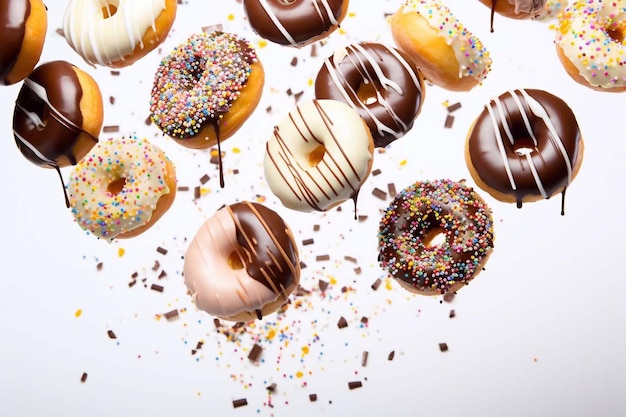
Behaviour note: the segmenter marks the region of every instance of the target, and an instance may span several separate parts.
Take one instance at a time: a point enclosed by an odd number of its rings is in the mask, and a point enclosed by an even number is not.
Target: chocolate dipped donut
[[[259,319],[277,310],[299,284],[300,276],[300,266],[298,250],[291,230],[276,212],[258,203],[244,201],[222,207],[202,225],[191,242],[186,252],[184,265],[184,279],[193,301],[198,308],[210,314],[227,320],[244,321]]]
[[[341,48],[325,60],[317,75],[315,82],[315,94],[317,99],[332,99],[342,101],[350,105],[363,117],[371,131],[376,147],[384,147],[403,136],[412,128],[415,119],[421,110],[425,91],[422,75],[411,59],[404,53],[394,48],[378,43],[360,43]]]
[[[561,99],[543,90],[529,89],[510,90],[490,101],[475,121],[470,130],[466,143],[466,161],[472,176],[478,186],[486,191],[499,201],[515,202],[519,208],[524,203],[549,198],[558,193],[563,195],[561,214],[564,214],[564,201],[565,191],[577,174],[582,162],[583,152],[583,141],[575,115],[569,106]]]
[[[39,166],[57,169],[60,176],[59,168],[74,165],[91,150],[98,140],[103,121],[103,103],[100,90],[95,80],[86,73],[66,61],[53,61],[40,65],[25,79],[16,100],[13,118],[13,133],[18,148],[27,160]]]
[[[349,0],[243,0],[243,6],[251,27],[260,36],[265,39],[281,45],[301,47],[322,39],[328,36],[337,29],[347,13]]]

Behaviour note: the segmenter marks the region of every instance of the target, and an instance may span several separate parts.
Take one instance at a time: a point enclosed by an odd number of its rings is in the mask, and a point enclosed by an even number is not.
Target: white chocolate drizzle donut
[[[350,198],[355,200],[361,185],[370,173],[373,155],[373,141],[368,127],[356,111],[345,103],[333,100],[313,100],[301,104],[276,126],[273,134],[267,143],[264,161],[264,168],[266,179],[270,188],[286,207],[300,211],[324,211]]]

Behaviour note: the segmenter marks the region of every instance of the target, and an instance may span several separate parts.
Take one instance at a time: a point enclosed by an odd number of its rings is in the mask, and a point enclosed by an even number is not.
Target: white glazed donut
[[[173,24],[176,13],[177,0],[70,0],[67,6],[63,21],[63,32],[68,43],[87,63],[113,67],[124,67],[130,65],[156,48],[166,37]]]
[[[369,129],[357,111],[347,104],[334,100],[313,100],[302,103],[275,127],[273,134],[267,142],[264,160],[264,170],[266,179],[271,190],[287,208],[305,212],[316,211],[325,211],[351,198],[356,201],[359,189],[370,173],[373,160],[373,139]]]
[[[68,180],[67,191],[72,214],[81,228],[100,238],[110,241],[116,238],[127,238],[136,236],[148,229],[167,211],[174,201],[176,190],[176,176],[174,166],[161,149],[144,139],[130,138],[100,140],[92,149],[74,168]]]
[[[298,285],[300,277],[300,266],[297,248],[292,232],[277,213],[261,204],[243,201],[221,208],[203,224],[191,242],[185,254],[184,271],[185,282],[194,303],[198,308],[214,316],[233,321],[246,321],[268,315],[279,308]]]

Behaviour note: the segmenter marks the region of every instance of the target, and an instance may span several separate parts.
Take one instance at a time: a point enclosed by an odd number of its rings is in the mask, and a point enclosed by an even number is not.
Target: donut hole
[[[369,105],[378,102],[378,99],[375,86],[369,82],[362,82],[359,86],[356,92],[359,99],[363,104]]]
[[[619,28],[615,29],[607,29],[607,33],[609,37],[613,40],[618,43],[622,43],[624,41],[625,37],[626,27],[625,29]]]
[[[513,145],[513,149],[516,155],[523,157],[531,153],[535,150],[535,145],[531,138],[516,138]]]
[[[244,264],[240,256],[236,250],[233,250],[227,259],[227,262],[230,268],[234,270],[240,270],[244,268]]]
[[[117,4],[111,3],[104,5],[101,10],[104,19],[107,19],[115,15],[118,9]]]
[[[430,248],[438,246],[446,242],[446,236],[443,229],[439,227],[435,227],[426,231],[422,237],[422,241],[425,246]]]
[[[124,188],[126,183],[126,179],[124,178],[119,178],[109,183],[107,187],[107,190],[110,194],[115,195],[121,193]]]
[[[315,167],[323,160],[324,156],[326,153],[324,146],[320,145],[319,145],[311,152],[309,154],[308,162],[311,167]]]

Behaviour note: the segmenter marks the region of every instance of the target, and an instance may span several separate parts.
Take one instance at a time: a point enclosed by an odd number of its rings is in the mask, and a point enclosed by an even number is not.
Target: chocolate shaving
[[[107,334],[110,339],[116,339],[117,337],[115,333],[111,330],[109,330],[108,329]]]
[[[455,297],[455,293],[453,292],[446,292],[443,296],[443,301],[447,302],[449,303],[453,301]]]
[[[354,268],[354,270],[355,274],[360,275],[362,271],[361,267],[358,267]]]
[[[172,320],[178,318],[179,314],[179,313],[178,309],[175,309],[165,313],[164,316],[167,320]]]
[[[308,266],[302,261],[300,261],[300,268],[302,269],[304,269]]]
[[[315,224],[313,227],[313,231],[318,231],[320,230],[320,226],[319,224]]]
[[[96,265],[96,269],[99,271],[103,269],[103,264],[104,263],[100,262]]]
[[[370,173],[374,176],[378,176],[377,175],[381,174],[382,171],[379,169],[375,169]]]
[[[108,126],[104,126],[102,129],[103,133],[119,132],[119,126],[115,125],[112,125]]]
[[[161,254],[166,255],[168,251],[166,251],[168,250],[161,247],[157,247],[157,252]]]
[[[304,91],[299,91],[301,92],[295,93],[294,97],[295,97],[296,102],[298,102],[304,93]]]
[[[358,221],[361,222],[365,222],[363,221],[367,220],[368,216],[366,215],[359,215],[358,217]]]
[[[363,351],[362,354],[361,362],[361,366],[365,367],[367,365],[368,355],[369,355],[368,351]]]
[[[317,255],[316,257],[316,261],[326,261],[330,259],[330,256],[328,255]]]
[[[314,239],[312,238],[308,238],[310,239],[306,239],[302,241],[302,244],[303,246],[312,244],[314,243]]]
[[[462,106],[460,102],[458,102],[451,105],[447,106],[447,109],[449,113],[451,113],[457,110],[462,107]]]
[[[137,282],[136,280],[131,280],[133,281],[130,281],[128,285],[129,287],[133,287]]]
[[[167,276],[167,272],[166,274],[165,270],[162,270],[158,276],[158,279],[162,279]]]
[[[86,382],[88,374],[85,372],[83,372],[82,376],[81,374],[80,382],[82,383]]]
[[[362,316],[360,320],[361,323],[367,325],[369,321],[368,317],[364,316]]]
[[[138,276],[138,272],[134,272],[131,276],[132,279],[136,279]]]
[[[199,181],[200,181],[201,184],[204,184],[209,181],[210,177],[206,174],[202,176]]]
[[[395,355],[395,351],[391,351],[388,355],[387,359],[390,361],[392,361],[394,359]]]
[[[150,288],[155,291],[159,292],[163,292],[164,291],[164,287],[160,285],[156,284],[152,284]]]
[[[320,291],[325,292],[327,289],[329,285],[329,282],[325,281],[326,280],[319,279],[318,284],[318,288],[319,286]]]
[[[337,323],[338,328],[342,329],[348,326],[347,320],[342,316],[341,316]]]
[[[447,343],[439,343],[439,348],[441,352],[445,352],[448,351],[448,347]]]
[[[159,269],[160,265],[159,261],[157,260],[156,259],[152,268],[153,271],[157,271]]]
[[[216,328],[220,328],[221,326],[221,322],[218,318],[214,318],[213,321]]]
[[[360,381],[352,381],[348,383],[348,386],[350,390],[362,387],[362,382]]]
[[[118,76],[120,75],[120,71],[115,70],[111,70],[113,71],[110,71],[110,74],[114,76]]]
[[[351,262],[356,263],[357,263],[357,259],[355,257],[349,256],[344,256],[344,259]]]
[[[446,120],[445,118],[444,128],[450,128],[453,126],[454,120],[454,116],[450,115],[447,115]]]
[[[110,95],[109,100],[109,101],[112,106],[115,102],[115,97],[111,96]]]
[[[383,281],[379,278],[377,278],[371,286],[371,288],[375,291],[379,288],[382,282]]]
[[[253,362],[257,362],[261,355],[263,350],[261,346],[255,343],[250,351],[248,355],[248,359]]]
[[[454,318],[456,314],[454,309],[451,309],[449,313],[449,318]]]
[[[244,406],[246,406],[248,403],[246,398],[243,398],[239,399],[233,400],[233,407],[236,408]]]
[[[316,57],[317,55],[317,46],[316,44],[312,44],[310,50],[310,56],[312,57]]]
[[[389,183],[387,189],[388,187],[388,192],[389,194],[392,198],[396,196],[397,194],[396,188],[394,183]]]
[[[187,186],[178,186],[177,188],[177,192],[178,191],[184,192],[189,191],[189,187]]]
[[[309,399],[312,403],[313,402],[317,401],[317,394],[313,393],[314,394],[309,394]]]
[[[144,124],[148,126],[152,124],[152,120],[151,116],[149,116],[145,119]]]
[[[277,388],[277,384],[276,383],[272,383],[266,387],[266,390],[270,392],[275,392],[276,388]]]
[[[297,57],[293,57],[290,63],[291,66],[297,66],[298,61]]]
[[[197,187],[194,188],[194,199],[199,199],[201,196],[201,188],[197,186]]]
[[[376,197],[382,200],[386,200],[387,197],[387,193],[384,191],[378,188],[375,188],[372,190],[372,194]]]

